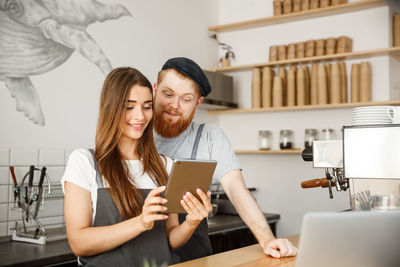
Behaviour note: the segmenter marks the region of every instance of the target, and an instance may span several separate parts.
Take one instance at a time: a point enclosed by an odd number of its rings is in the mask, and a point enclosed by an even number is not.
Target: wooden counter
[[[0,266],[48,266],[58,264],[66,264],[57,266],[67,266],[66,262],[73,262],[68,266],[76,266],[76,263],[73,263],[76,259],[72,252],[66,239],[64,240],[49,242],[45,245],[39,245],[35,244],[11,241],[7,238],[4,238],[4,240],[0,240]],[[213,235],[217,235],[220,233],[230,232],[235,230],[248,228],[238,215],[228,215],[218,214],[209,220],[209,228],[210,240]],[[275,229],[275,223],[279,221],[280,215],[278,214],[266,213],[264,214],[270,225],[271,229]]]
[[[273,258],[264,254],[260,246],[257,244],[246,247],[225,252],[178,264],[172,265],[170,266],[179,267],[214,267],[216,266],[221,267],[228,266],[255,267],[268,266],[291,267],[295,266],[296,257],[290,257],[278,259]],[[288,237],[288,238],[294,245],[298,247],[299,235]]]

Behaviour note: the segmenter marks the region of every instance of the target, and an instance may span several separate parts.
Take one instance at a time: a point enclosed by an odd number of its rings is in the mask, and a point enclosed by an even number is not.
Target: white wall
[[[89,25],[87,31],[103,50],[113,66],[132,66],[137,68],[145,74],[151,82],[155,82],[157,73],[168,58],[178,56],[184,56],[192,58],[205,68],[215,65],[218,59],[218,52],[216,44],[208,36],[207,26],[218,23],[218,4],[212,0],[204,1],[186,1],[182,0],[162,1],[100,0],[104,3],[119,3],[126,7],[133,16]],[[92,147],[94,143],[95,128],[97,120],[99,96],[105,76],[101,73],[97,67],[75,51],[66,62],[50,72],[30,77],[39,95],[46,122],[44,127],[36,125],[24,117],[23,113],[16,111],[16,104],[5,85],[0,80],[0,147],[61,148]]]
[[[236,59],[231,65],[238,65],[268,62],[269,46],[346,35],[353,39],[353,52],[391,46],[389,7],[382,7],[372,9],[350,13],[292,22],[250,29],[219,33],[219,40],[232,46]],[[308,211],[341,210],[350,208],[348,192],[337,192],[334,188],[334,200],[329,199],[327,189],[301,189],[300,184],[303,180],[324,177],[324,169],[313,169],[311,163],[304,162],[299,155],[238,155],[240,160],[247,185],[258,187],[257,199],[263,211],[281,213],[281,220],[278,225],[278,236],[286,236],[299,233],[302,216]],[[341,138],[341,126],[351,124],[352,108],[338,109],[270,112],[235,114],[218,114],[216,119],[236,149],[247,150],[257,150],[258,130],[271,130],[273,138],[273,149],[279,149],[279,129],[293,129],[295,134],[295,147],[303,148],[304,129],[311,128],[322,129],[328,127],[335,129],[338,138]],[[372,66],[372,99],[377,101],[391,99],[395,85],[393,80],[399,70],[397,61],[391,60],[385,56],[372,58],[346,61],[348,77],[350,77],[351,64],[369,60]],[[220,7],[219,25],[270,16],[273,14],[272,1],[256,0],[243,1],[237,0],[220,0]],[[251,80],[252,70],[228,73],[234,77],[235,98],[241,108],[251,108]]]

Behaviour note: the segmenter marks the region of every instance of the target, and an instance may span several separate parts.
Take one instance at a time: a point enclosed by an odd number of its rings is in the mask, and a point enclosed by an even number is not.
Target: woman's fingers
[[[143,204],[141,218],[143,226],[148,230],[153,228],[154,224],[154,221],[161,220],[165,220],[169,217],[168,216],[164,214],[159,214],[159,212],[163,212],[167,210],[167,208],[161,204],[166,204],[167,200],[159,196],[164,190],[165,192],[165,186],[161,186],[154,189],[149,192]]]
[[[196,191],[198,195],[199,195],[201,199],[203,204],[209,213],[212,209],[212,206],[210,200],[211,193],[209,191],[206,195],[201,189],[198,188]]]
[[[147,198],[155,197],[159,195],[160,194],[165,191],[166,187],[167,186],[160,186],[162,187],[158,187],[154,189],[149,192]]]
[[[168,217],[168,215],[162,214],[143,214],[142,212],[141,216],[142,224],[143,225],[145,229],[149,230],[153,228],[154,224],[154,221],[162,220],[166,220]]]
[[[190,192],[187,192],[183,197],[184,200],[192,212],[197,213],[199,213],[200,212],[198,207],[202,205],[201,204],[197,198],[193,196]]]
[[[161,186],[163,187],[157,187],[157,188],[150,191],[146,198],[144,202],[143,207],[144,208],[148,206],[161,204],[165,204],[167,201],[167,199],[160,197],[159,194],[163,192],[165,190],[165,186]]]
[[[180,201],[180,202],[182,206],[184,209],[188,214],[192,212],[192,210],[190,208],[183,199]]]
[[[149,215],[148,214],[147,219],[151,221],[162,220],[166,220],[168,217],[168,215],[162,214],[151,214],[153,215]]]
[[[207,217],[209,213],[212,209],[212,206],[210,202],[210,192],[204,193],[202,190],[198,189],[196,191],[200,199],[199,199],[191,193],[189,192],[186,193],[181,201],[182,206],[188,214],[186,218],[189,224],[197,225],[206,217]]]
[[[158,195],[165,190],[165,186],[163,187],[159,187],[150,191],[144,202],[142,209],[143,214],[144,213],[150,213],[161,212],[166,210],[166,207],[161,204],[166,204],[167,200],[166,199],[159,196]]]
[[[192,211],[202,218],[205,218],[211,210],[212,208],[212,206],[208,199],[206,197],[204,200],[205,203],[200,202],[194,195],[188,192],[186,195],[186,200],[184,196],[184,200],[185,200]],[[205,196],[204,192],[203,193]]]
[[[160,197],[147,197],[145,201],[145,204],[151,205],[158,204],[165,204],[167,201],[167,199]]]
[[[167,210],[167,207],[160,205],[149,205],[151,206],[147,206],[143,211],[145,213],[152,213],[163,212]]]

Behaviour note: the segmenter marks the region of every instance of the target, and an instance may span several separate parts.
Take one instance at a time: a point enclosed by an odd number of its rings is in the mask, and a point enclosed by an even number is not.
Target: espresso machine
[[[312,148],[308,148],[303,151],[302,156],[305,161],[313,161],[313,168],[321,168],[325,170],[325,178],[309,180],[302,182],[302,188],[309,188],[319,187],[328,188],[329,197],[333,199],[333,190],[340,191],[348,191],[350,198],[350,206],[351,210],[390,210],[400,210],[400,124],[381,124],[375,125],[342,126],[342,140],[314,140]]]

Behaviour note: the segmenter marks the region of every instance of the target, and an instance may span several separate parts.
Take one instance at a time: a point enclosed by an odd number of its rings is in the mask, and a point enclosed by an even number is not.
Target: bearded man
[[[197,108],[211,91],[211,87],[204,73],[197,63],[187,58],[179,57],[168,59],[158,74],[157,82],[154,86],[155,92],[154,107],[155,111],[154,124],[155,133],[154,138],[158,152],[174,159],[181,158],[216,160],[217,164],[213,177],[213,183],[220,183],[222,187],[243,220],[248,226],[256,238],[266,254],[277,258],[297,255],[297,248],[286,239],[276,239],[272,232],[263,213],[246,187],[238,160],[228,139],[220,128],[211,124],[200,124],[192,121]],[[181,262],[207,256],[212,254],[212,250],[208,235],[208,228],[206,218],[197,228],[191,239],[180,249],[174,253],[178,254],[175,261]],[[185,220],[185,214],[179,214],[180,223]]]

